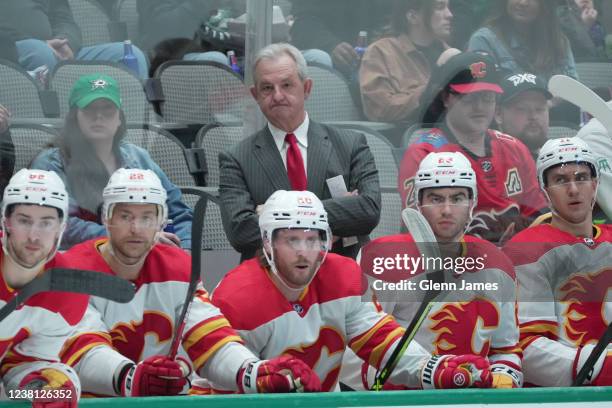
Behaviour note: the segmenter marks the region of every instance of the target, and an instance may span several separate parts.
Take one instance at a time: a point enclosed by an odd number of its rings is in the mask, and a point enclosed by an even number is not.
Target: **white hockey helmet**
[[[320,199],[314,194],[308,191],[292,191],[278,190],[271,195],[264,204],[262,212],[259,218],[259,224],[263,241],[271,241],[273,232],[278,229],[316,229],[325,232],[326,240],[325,249],[329,250],[329,243],[331,236],[326,212]]]
[[[69,198],[64,184],[60,177],[54,172],[42,170],[24,168],[20,170],[12,176],[4,192],[2,203],[2,218],[6,217],[6,211],[9,206],[15,204],[29,204],[53,207],[58,209],[61,213],[62,223],[65,224],[67,218],[69,202]]]
[[[59,233],[53,251],[47,256],[47,260],[52,259],[60,244],[63,233],[67,224],[69,203],[69,197],[62,179],[53,171],[49,171],[34,169],[24,169],[20,170],[12,176],[3,194],[1,219],[3,231],[5,232],[2,236],[2,243],[4,251],[10,256],[8,249],[8,231],[6,225],[7,210],[11,205],[20,204],[28,204],[52,207],[59,210],[61,219]]]
[[[477,203],[477,188],[476,175],[468,159],[462,153],[456,152],[431,152],[421,162],[417,171],[415,181],[415,201],[419,206],[420,198],[420,192],[424,189],[428,188],[447,187],[464,187],[470,190],[472,197],[473,203]]]
[[[577,137],[569,138],[549,139],[542,147],[538,156],[536,165],[537,169],[537,175],[540,187],[544,192],[545,188],[545,172],[549,169],[555,166],[568,163],[581,163],[590,166],[592,176],[599,179],[599,174],[596,159],[593,153],[585,141]]]
[[[161,183],[160,179],[152,170],[119,168],[111,176],[108,183],[103,191],[103,217],[107,220],[111,218],[114,204],[121,203],[146,204],[154,204],[159,206],[161,210],[158,214],[160,226],[165,223],[168,215],[167,198],[167,193]]]

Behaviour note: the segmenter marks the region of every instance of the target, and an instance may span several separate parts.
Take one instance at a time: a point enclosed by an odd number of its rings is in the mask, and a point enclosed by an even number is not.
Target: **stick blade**
[[[432,229],[427,221],[420,212],[412,208],[407,207],[402,212],[402,219],[413,238],[419,250],[422,252],[424,256],[433,258],[440,257],[440,251]]]
[[[548,85],[548,89],[553,96],[564,99],[577,106],[582,110],[587,112],[600,121],[607,130],[610,137],[612,137],[612,109],[598,95],[585,85],[578,81],[565,75],[555,75],[550,78]]]
[[[50,276],[50,285],[49,290],[54,291],[70,292],[86,294],[103,298],[120,303],[126,303],[132,300],[135,294],[135,287],[133,283],[121,278],[100,272],[76,269],[59,268],[55,268],[44,272]]]

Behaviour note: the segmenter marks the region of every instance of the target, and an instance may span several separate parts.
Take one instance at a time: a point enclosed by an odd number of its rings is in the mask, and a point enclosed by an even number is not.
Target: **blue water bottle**
[[[175,234],[175,230],[172,219],[168,219],[166,225],[164,229],[164,232]]]
[[[137,76],[139,76],[139,67],[137,57],[134,55],[131,40],[124,40],[124,55],[121,61],[127,68]]]

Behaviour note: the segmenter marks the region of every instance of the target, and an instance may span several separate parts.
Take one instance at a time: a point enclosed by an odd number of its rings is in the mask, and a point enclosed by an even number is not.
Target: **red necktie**
[[[286,156],[287,172],[290,184],[293,190],[302,191],[307,189],[307,180],[305,172],[303,159],[297,143],[296,136],[292,133],[288,133],[285,138],[285,140],[289,145]]]

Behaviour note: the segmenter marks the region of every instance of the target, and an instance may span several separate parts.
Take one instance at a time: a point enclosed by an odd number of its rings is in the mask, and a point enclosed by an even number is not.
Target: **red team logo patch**
[[[495,305],[489,301],[481,298],[479,298],[469,302],[447,303],[439,310],[429,317],[432,322],[430,326],[430,330],[437,334],[434,343],[436,354],[463,354],[467,353],[485,356],[489,353],[490,341],[485,342],[479,350],[475,349],[472,343],[472,339],[478,330],[487,329],[493,330],[499,326],[499,313]]]
[[[477,62],[475,63],[474,63],[469,66],[471,74],[474,79],[482,79],[486,77],[487,73],[486,69],[487,67],[485,62]]]
[[[560,287],[562,301],[566,302],[567,306],[564,316],[564,329],[568,339],[574,343],[577,347],[596,342],[605,330],[609,322],[604,320],[607,293],[612,287],[612,270],[605,269],[597,273],[574,275]]]
[[[141,361],[143,352],[145,347],[145,340],[147,336],[155,336],[158,343],[169,341],[172,337],[173,331],[173,325],[169,317],[162,313],[149,311],[144,313],[142,322],[130,322],[131,324],[118,323],[110,332],[113,346],[123,355],[135,361]]]

